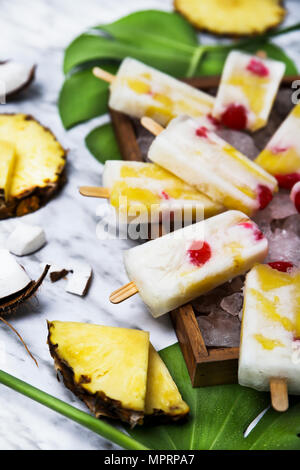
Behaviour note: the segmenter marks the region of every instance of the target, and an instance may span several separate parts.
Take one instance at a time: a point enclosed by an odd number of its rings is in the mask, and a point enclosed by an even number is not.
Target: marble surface
[[[149,315],[139,298],[135,297],[116,307],[108,302],[109,293],[127,281],[122,264],[122,250],[132,246],[133,242],[122,240],[99,240],[96,235],[99,201],[80,197],[77,189],[80,184],[91,185],[100,184],[102,167],[89,153],[84,145],[84,138],[90,130],[99,124],[108,120],[107,116],[79,126],[68,132],[64,131],[57,112],[56,102],[63,79],[62,70],[63,50],[73,38],[88,27],[101,22],[110,22],[125,14],[141,9],[153,8],[171,10],[172,0],[87,0],[83,1],[77,0],[2,0],[0,19],[1,40],[0,45],[0,59],[12,58],[38,64],[37,78],[33,86],[22,98],[12,103],[0,106],[0,112],[22,112],[32,114],[45,125],[51,128],[65,148],[69,148],[68,163],[68,183],[58,197],[36,213],[23,217],[23,222],[41,224],[46,232],[48,243],[42,250],[21,260],[31,277],[38,278],[41,262],[64,263],[71,259],[81,260],[91,263],[94,273],[91,289],[85,299],[65,293],[65,280],[52,284],[46,280],[35,299],[10,319],[18,330],[39,362],[39,369],[28,356],[16,336],[5,325],[0,325],[0,368],[77,407],[86,410],[84,406],[56,380],[56,376],[46,342],[46,320],[70,320],[144,329],[150,331],[152,343],[159,349],[174,343],[176,339],[168,317],[155,320]],[[0,449],[116,449],[117,447],[93,433],[7,388],[0,386]],[[300,65],[300,48],[297,33],[277,40]],[[5,240],[16,224],[16,220],[0,221],[0,246],[5,245]],[[296,0],[286,2],[292,13],[287,20],[287,24],[300,20],[299,5]]]

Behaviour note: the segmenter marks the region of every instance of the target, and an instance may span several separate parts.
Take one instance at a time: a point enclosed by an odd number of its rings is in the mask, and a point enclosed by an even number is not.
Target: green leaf
[[[176,76],[184,76],[188,70],[193,56],[198,48],[197,37],[194,30],[186,20],[176,13],[169,13],[158,11],[150,10],[131,14],[109,25],[99,25],[94,32],[84,34],[75,39],[66,50],[64,65],[64,70],[66,74],[75,67],[84,63],[96,60],[104,60],[108,59],[120,61],[129,56],[140,60],[161,70]]]
[[[64,83],[59,98],[59,110],[62,121],[65,128],[68,129],[77,124],[101,115],[107,112],[108,92],[108,84],[96,78],[92,73],[92,68],[79,71],[68,77]],[[117,67],[111,66],[106,66],[105,69],[111,73],[115,73]]]
[[[95,157],[98,161],[104,164],[106,160],[119,160],[122,158],[119,149],[113,128],[111,124],[108,123],[96,128],[87,135],[86,140],[86,145],[89,150]]]
[[[163,350],[160,354],[168,367],[184,398],[191,408],[191,415],[189,420],[185,423],[156,426],[145,426],[128,431],[130,435],[143,444],[155,450],[214,450],[218,449],[231,450],[256,449],[300,449],[300,440],[298,436],[300,429],[300,403],[291,404],[289,411],[283,414],[269,410],[245,440],[244,432],[257,415],[269,405],[269,394],[263,393],[237,385],[218,386],[192,389],[186,367],[179,346],[177,344]]]
[[[281,61],[286,64],[286,75],[293,75],[298,73],[297,67],[290,57],[278,46],[272,43],[264,41],[253,40],[251,41],[243,41],[230,46],[225,46],[223,49],[218,46],[209,47],[204,54],[202,59],[193,72],[193,76],[216,75],[221,75],[228,54],[232,49],[236,49],[251,53],[255,53],[259,50],[262,50],[266,52],[268,57],[272,59]]]
[[[110,34],[117,39],[135,44],[137,43],[144,48],[151,49],[155,46],[169,47],[173,49],[175,45],[181,50],[186,52],[191,50],[185,46],[198,46],[198,41],[196,33],[194,29],[183,17],[176,13],[171,13],[154,10],[146,10],[137,12],[124,17],[111,24],[98,26],[98,28]]]

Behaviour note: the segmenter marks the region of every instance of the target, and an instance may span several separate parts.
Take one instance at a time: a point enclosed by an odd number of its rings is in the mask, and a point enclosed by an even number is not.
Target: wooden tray
[[[206,346],[192,306],[189,304],[169,313],[183,354],[191,380],[193,387],[208,386],[223,384],[237,383],[237,375],[239,352],[239,348],[211,348]],[[111,118],[118,142],[121,154],[123,159],[129,161],[143,161],[142,154],[138,144],[133,122],[127,115],[111,110],[110,111]],[[192,86],[205,90],[217,87],[220,81],[220,76],[209,76],[182,80]],[[289,76],[283,78],[282,85],[289,86],[294,80],[300,80],[300,76]]]

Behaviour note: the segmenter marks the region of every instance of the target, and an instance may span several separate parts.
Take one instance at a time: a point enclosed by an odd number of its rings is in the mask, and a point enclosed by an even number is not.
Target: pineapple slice
[[[258,34],[262,34],[267,30],[276,26],[284,19],[286,12],[282,5],[282,0],[190,0],[174,0],[175,9],[180,13],[197,28],[207,30],[216,34],[234,35],[238,36]]]
[[[66,155],[64,150],[51,132],[31,117],[23,114],[10,115],[3,113],[0,117],[0,141],[4,140],[14,146],[16,155],[14,168],[11,179],[10,185],[9,196],[5,204],[0,202],[0,218],[10,217],[15,215],[20,216],[38,209],[42,205],[48,201],[57,190],[65,181],[64,171],[66,160]]]
[[[149,333],[131,329],[103,326],[81,323],[56,321],[48,323],[49,334],[48,341],[50,352],[55,361],[56,368],[61,371],[65,385],[75,393],[90,409],[97,417],[104,416],[112,418],[118,418],[128,423],[132,426],[142,423],[144,414],[146,391],[149,349]]]
[[[8,197],[8,193],[10,188],[12,173],[15,161],[15,150],[13,145],[8,142],[4,141],[0,141],[0,201],[7,201]]]
[[[188,405],[183,400],[178,389],[162,359],[160,357],[151,344],[150,343],[149,355],[148,376],[146,400],[145,415],[152,415],[166,418],[170,418],[175,421],[180,419],[189,413],[189,409]]]

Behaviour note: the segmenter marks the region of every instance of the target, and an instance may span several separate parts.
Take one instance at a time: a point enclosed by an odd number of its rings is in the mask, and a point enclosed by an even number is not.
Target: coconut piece
[[[64,183],[66,179],[65,174],[66,152],[49,129],[44,127],[32,117],[27,115],[21,114],[12,115],[6,114],[0,114],[0,141],[3,140],[14,145],[16,152],[16,160],[11,181],[9,193],[9,197],[7,201],[0,201],[0,219],[15,216],[22,216],[38,209],[54,196]]]
[[[86,263],[82,262],[72,262],[72,270],[73,274],[68,281],[66,288],[66,292],[80,296],[84,296],[87,292],[89,287],[92,276],[92,270],[91,266]]]
[[[5,202],[8,198],[8,193],[10,188],[11,180],[12,175],[15,161],[15,149],[13,145],[8,142],[0,140],[0,198]]]
[[[1,249],[0,252],[0,314],[2,315],[10,313],[23,303],[33,296],[42,283],[48,272],[50,266],[46,265],[42,274],[38,280],[36,281],[31,280],[24,269],[7,250]]]
[[[60,266],[54,264],[48,263],[41,263],[40,265],[43,270],[47,264],[51,265],[51,266],[48,272],[51,282],[54,283],[58,281],[68,275],[69,272],[71,272],[71,268],[64,268]]]
[[[14,96],[28,87],[35,78],[35,74],[36,66],[20,63],[13,61],[5,61],[0,63],[0,83],[2,83],[4,87],[4,91],[5,97],[9,99]]]
[[[19,265],[13,256],[5,249],[1,249],[0,252],[0,299],[10,296],[19,292],[28,287],[31,282],[31,280],[21,265]]]
[[[10,252],[18,256],[24,256],[33,253],[38,250],[44,246],[46,242],[46,238],[44,230],[40,226],[36,226],[20,223],[10,235],[7,241],[7,247]]]

